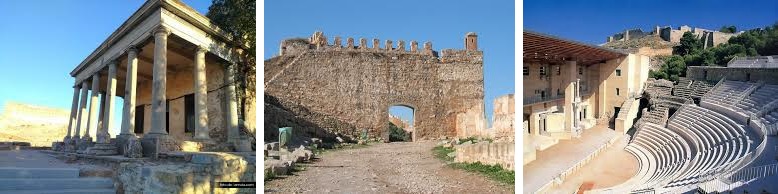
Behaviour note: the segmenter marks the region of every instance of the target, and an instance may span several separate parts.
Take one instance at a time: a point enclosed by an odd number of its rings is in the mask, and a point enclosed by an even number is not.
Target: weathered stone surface
[[[414,127],[416,137],[424,139],[442,136],[455,137],[458,131],[465,131],[469,127],[485,126],[485,119],[469,119],[463,117],[477,114],[464,114],[470,112],[479,112],[483,114],[484,109],[473,105],[483,104],[483,55],[482,51],[462,50],[452,50],[443,52],[439,57],[430,44],[425,44],[425,54],[389,51],[385,49],[324,49],[312,50],[310,45],[300,45],[306,48],[293,48],[286,44],[287,51],[281,56],[265,61],[265,75],[266,95],[307,108],[309,112],[319,113],[339,122],[344,122],[349,125],[334,126],[326,120],[309,120],[314,131],[320,130],[324,133],[337,133],[353,139],[359,139],[359,129],[369,129],[370,138],[381,137],[388,140],[388,130],[386,126],[389,106],[402,105],[413,108],[416,116]],[[290,113],[289,117],[277,117],[265,118],[265,131],[273,130],[298,115]],[[283,106],[277,106],[273,108],[266,108],[265,116],[284,111],[296,113],[294,109],[290,110]],[[412,41],[412,51],[417,43]]]
[[[345,140],[344,139],[340,137],[336,137],[337,142],[340,143],[345,143]]]
[[[252,193],[257,192],[255,188],[226,189],[220,188],[216,188],[215,182],[255,182],[255,159],[249,156],[245,156],[223,153],[209,153],[199,158],[207,158],[208,163],[203,164],[199,163],[180,163],[159,165],[147,163],[121,163],[118,168],[117,179],[121,188],[127,193]],[[191,157],[196,158],[197,154]]]
[[[469,162],[467,163],[480,162],[489,165],[499,165],[506,169],[514,170],[514,146],[515,142],[494,142],[490,143],[485,141],[479,142],[481,143],[472,144],[468,141],[463,144],[456,146],[456,152],[455,162]]]
[[[269,172],[275,175],[284,175],[288,174],[290,169],[292,168],[289,163],[284,162],[280,160],[277,160],[272,159],[268,160],[265,160],[264,165],[264,170]]]
[[[117,155],[118,153],[117,149],[114,144],[106,143],[97,143],[92,147],[88,148],[86,153],[88,154],[101,156],[104,155]]]
[[[126,145],[123,150],[124,150],[123,156],[130,158],[138,158],[142,157],[143,149],[141,145],[141,143],[137,137],[133,136],[132,136],[127,139]]]
[[[235,143],[235,151],[240,152],[253,152],[254,150],[252,148],[253,143],[246,139],[241,139]]]

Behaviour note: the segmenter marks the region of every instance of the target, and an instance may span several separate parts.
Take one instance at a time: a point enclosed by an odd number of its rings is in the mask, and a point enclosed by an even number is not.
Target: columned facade
[[[79,85],[74,88],[73,100],[68,135],[64,139],[71,142],[77,142],[78,152],[97,155],[129,154],[124,152],[130,150],[134,153],[141,149],[143,157],[153,157],[157,154],[181,149],[187,151],[184,145],[196,144],[200,151],[234,151],[236,143],[242,140],[239,126],[237,90],[234,77],[238,51],[246,47],[232,43],[233,38],[213,25],[203,16],[182,8],[174,1],[147,1],[140,10],[112,35],[70,73]],[[123,100],[121,111],[115,106],[118,96]],[[114,118],[121,114],[121,124],[114,122]],[[93,129],[96,134],[94,143],[90,134]],[[110,138],[112,133],[117,133],[115,139]],[[185,18],[180,20],[171,17]]]

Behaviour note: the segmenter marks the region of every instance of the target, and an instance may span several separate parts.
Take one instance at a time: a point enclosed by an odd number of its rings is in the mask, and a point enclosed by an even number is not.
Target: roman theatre
[[[667,193],[745,191],[775,190],[774,182],[777,174],[775,135],[778,131],[778,100],[774,97],[777,91],[778,56],[736,57],[728,63],[688,68],[686,75],[676,82],[648,78],[648,57],[573,41],[537,32],[525,31],[524,35],[524,134],[524,193],[547,193],[585,191],[589,193]]]

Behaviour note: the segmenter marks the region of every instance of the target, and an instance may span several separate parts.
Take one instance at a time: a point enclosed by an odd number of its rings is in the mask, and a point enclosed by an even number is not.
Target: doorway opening
[[[389,142],[398,142],[402,141],[409,142],[413,140],[414,126],[414,116],[415,111],[412,107],[404,105],[397,105],[389,107],[389,123],[388,121],[387,126],[389,133]]]

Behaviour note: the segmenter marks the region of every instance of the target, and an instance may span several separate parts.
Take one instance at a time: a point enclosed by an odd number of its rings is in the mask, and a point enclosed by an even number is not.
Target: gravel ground
[[[435,146],[435,142],[429,141],[425,142],[411,142],[377,143],[365,148],[347,149],[327,152],[318,157],[318,161],[305,165],[305,170],[297,172],[293,175],[282,177],[265,183],[265,193],[320,193],[324,192],[341,193],[514,193],[514,186],[502,184],[488,179],[482,175],[451,168],[433,156],[431,149]]]

